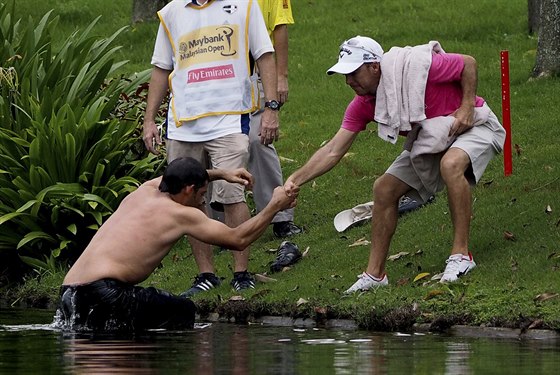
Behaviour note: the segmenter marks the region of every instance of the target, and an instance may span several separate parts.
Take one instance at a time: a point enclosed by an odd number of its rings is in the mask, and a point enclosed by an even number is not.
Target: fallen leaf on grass
[[[490,180],[485,182],[484,181],[483,186],[487,187],[491,185],[493,182],[493,180]]]
[[[357,240],[357,241],[350,245],[348,246],[350,247],[363,246],[368,245],[371,243],[364,237]]]
[[[308,302],[309,301],[303,298],[299,298],[297,302],[296,303],[296,304],[298,307],[304,304],[307,304]]]
[[[545,209],[545,213],[548,214],[550,214],[552,211],[552,207],[551,209],[550,205],[547,205]]]
[[[276,253],[277,251],[277,249],[271,248],[272,249],[268,249],[267,252]]]
[[[238,295],[235,295],[231,297],[230,296],[229,301],[243,301],[246,299],[242,296]]]
[[[413,282],[417,282],[417,281],[425,278],[431,274],[427,272],[426,272],[418,274],[414,279]]]
[[[445,294],[445,292],[441,290],[433,290],[429,291],[424,299],[427,300],[429,300],[438,296],[441,295]]]
[[[511,259],[511,263],[510,266],[512,271],[517,271],[518,267],[518,263],[515,259]]]
[[[518,157],[520,156],[523,150],[519,144],[514,144],[514,148],[516,153]]]
[[[555,259],[560,258],[560,254],[559,254],[555,252],[551,253],[550,255],[548,255],[547,259],[552,260],[550,259]]]
[[[441,279],[444,273],[443,272],[441,273],[435,274],[431,279],[432,281],[439,280]]]
[[[306,257],[308,254],[310,247],[308,246],[302,254],[302,257]]]
[[[278,280],[261,274],[255,274],[255,279],[260,282],[267,283],[271,282],[275,282]]]
[[[538,295],[534,298],[535,303],[536,302],[543,302],[550,299],[558,297],[560,295],[557,293],[543,293]]]
[[[512,232],[508,231],[504,231],[504,239],[511,241],[516,241],[515,235]]]
[[[388,260],[393,261],[410,254],[407,252],[400,252],[398,253],[388,257]]]
[[[280,156],[278,156],[281,162],[284,162],[291,163],[295,162],[295,160],[285,157],[278,155]]]
[[[297,284],[295,287],[289,290],[289,292],[293,292],[297,290],[298,288],[299,290],[299,286]]]

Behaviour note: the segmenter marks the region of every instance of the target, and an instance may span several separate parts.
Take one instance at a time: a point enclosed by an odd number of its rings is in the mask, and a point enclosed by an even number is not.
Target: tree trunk
[[[528,30],[529,34],[538,33],[540,14],[541,0],[528,0]]]
[[[168,0],[133,0],[132,19],[132,23],[141,22],[148,20],[155,19],[156,17],[156,12],[159,10],[169,2]]]
[[[560,74],[560,0],[541,0],[540,25],[538,33],[538,38],[536,64],[533,70],[533,77],[547,76]]]

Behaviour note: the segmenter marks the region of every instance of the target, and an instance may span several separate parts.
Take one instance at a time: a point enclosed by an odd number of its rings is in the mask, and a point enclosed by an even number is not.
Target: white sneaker
[[[460,254],[455,254],[450,256],[446,261],[447,264],[443,275],[440,280],[440,282],[454,282],[460,277],[466,274],[471,270],[476,267],[476,263],[474,261],[471,253],[469,252],[467,256]]]
[[[376,278],[370,275],[366,272],[361,273],[363,274],[358,275],[358,280],[348,289],[343,293],[350,294],[360,290],[361,291],[365,291],[375,287],[384,286],[388,285],[388,279],[385,273],[382,278]]]

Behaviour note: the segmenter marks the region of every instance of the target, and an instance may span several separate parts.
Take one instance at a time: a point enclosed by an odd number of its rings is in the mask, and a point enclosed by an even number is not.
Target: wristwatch
[[[270,108],[271,110],[278,111],[280,110],[281,105],[278,101],[274,100],[269,100],[271,101],[266,101],[264,105],[266,109],[267,108]]]

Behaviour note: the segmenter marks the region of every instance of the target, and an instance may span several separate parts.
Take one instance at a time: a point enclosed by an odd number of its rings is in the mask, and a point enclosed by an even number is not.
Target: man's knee
[[[388,174],[385,174],[380,177],[376,179],[373,185],[373,192],[375,204],[388,205],[397,202],[401,194],[396,194],[397,182],[398,180],[394,177]]]
[[[440,162],[440,170],[442,177],[445,181],[449,181],[450,179],[462,177],[469,165],[470,160],[467,154],[463,151],[459,149],[450,149],[443,157]]]

